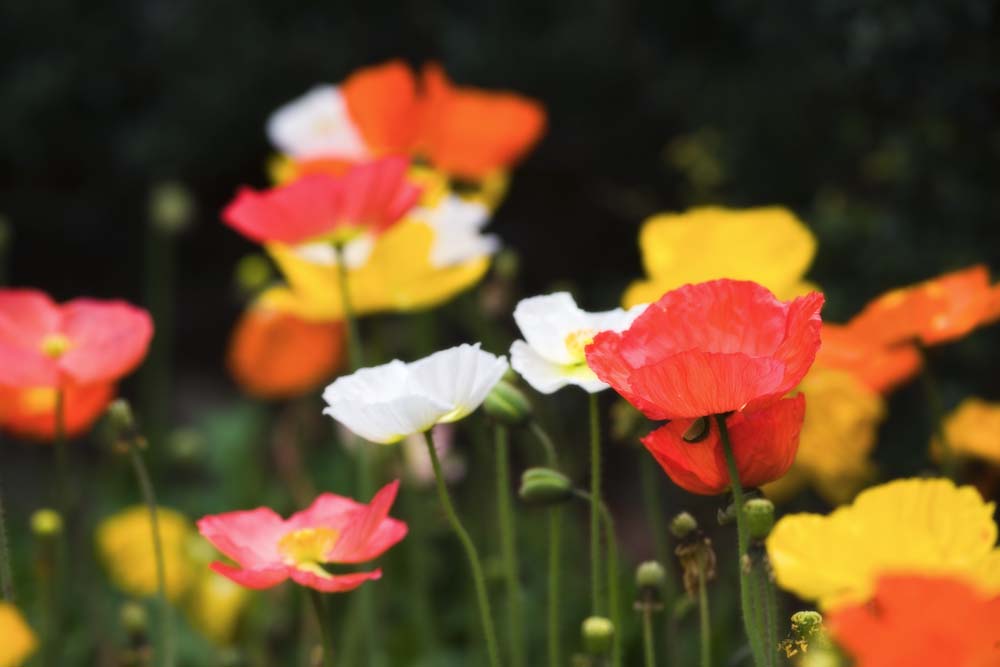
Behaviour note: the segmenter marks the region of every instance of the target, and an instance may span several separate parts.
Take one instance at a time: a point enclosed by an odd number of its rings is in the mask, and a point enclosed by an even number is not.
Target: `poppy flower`
[[[512,367],[537,391],[548,394],[568,385],[576,385],[593,394],[608,388],[588,366],[584,350],[598,332],[606,330],[620,331],[628,327],[645,308],[645,304],[626,311],[621,309],[592,313],[581,310],[569,293],[561,292],[523,299],[516,306],[513,316],[524,339],[515,341],[510,350]]]
[[[777,300],[769,290],[756,283],[723,279],[695,285],[688,285],[667,293],[649,307],[623,332],[601,332],[586,349],[587,362],[596,375],[652,419],[689,419],[744,410],[751,411],[780,399],[799,383],[812,364],[820,344],[820,312],[824,296],[815,292],[787,303]]]
[[[295,245],[309,241],[344,242],[365,233],[378,235],[399,221],[418,201],[421,190],[406,179],[408,161],[398,157],[389,157],[355,166],[339,177],[323,173],[304,176],[288,184],[260,192],[247,188],[241,189],[234,200],[222,212],[223,221],[255,242],[277,242]]]
[[[0,386],[0,429],[19,437],[45,442],[54,440],[56,433],[56,409],[59,390],[54,387],[12,388]],[[101,416],[115,395],[115,385],[106,383],[84,385],[64,384],[62,388],[63,429],[65,437],[75,437],[88,431]]]
[[[726,418],[727,428],[741,482],[745,487],[757,487],[779,478],[786,473],[794,460],[805,410],[805,399],[801,394],[793,398],[780,400],[754,412],[736,412]],[[708,433],[694,442],[685,439],[685,434],[690,433],[695,421],[690,419],[673,420],[641,439],[642,443],[654,457],[674,483],[693,494],[712,495],[725,493],[730,487],[731,482],[717,425],[710,419],[703,424]]]
[[[848,325],[855,332],[872,340],[887,344],[918,340],[924,345],[940,344],[963,337],[976,328],[1000,319],[1000,287],[991,285],[988,269],[981,264],[909,286],[893,290],[871,301]]]
[[[438,64],[429,63],[419,76],[403,61],[393,61],[360,69],[350,75],[340,87],[328,86],[316,88],[275,112],[268,124],[268,133],[275,147],[299,161],[319,158],[338,161],[354,161],[374,156],[405,154],[429,161],[431,165],[461,179],[480,181],[511,167],[526,154],[542,135],[546,122],[545,110],[539,103],[516,93],[493,91],[453,85]]]
[[[666,292],[688,284],[724,278],[756,281],[783,299],[802,295],[812,290],[802,279],[815,257],[817,242],[810,230],[790,211],[781,207],[730,209],[718,207],[698,207],[682,213],[660,214],[645,220],[640,232],[639,245],[647,279],[631,283],[623,298],[625,307],[656,301]]]
[[[474,345],[465,344],[435,353],[410,364],[395,360],[387,364],[359,370],[351,375],[340,377],[325,390],[323,397],[328,406],[323,412],[368,441],[385,444],[395,443],[412,434],[425,432],[437,424],[458,421],[475,410],[508,369],[506,359],[481,350],[478,343]]]
[[[0,601],[0,636],[3,640],[0,644],[0,667],[19,667],[34,653],[38,646],[37,638],[18,609],[8,602]]]
[[[986,461],[995,466],[1000,466],[1000,403],[986,401],[979,398],[967,398],[959,404],[957,408],[944,419],[944,428],[951,454]],[[940,443],[935,440],[932,444],[932,451],[937,457],[942,454]]]
[[[153,331],[152,321],[145,311],[120,301],[101,301],[84,298],[75,299],[61,305],[55,304],[45,293],[30,289],[0,289],[0,385],[21,388],[52,387],[61,388],[71,383],[82,385],[114,382],[134,369],[144,359]]]
[[[309,321],[290,313],[278,311],[255,303],[243,313],[232,334],[227,357],[228,368],[240,386],[252,396],[269,399],[286,398],[305,394],[331,379],[344,362],[345,331],[341,321]]]
[[[992,593],[1000,592],[1000,551],[997,547],[997,526],[993,518],[994,504],[985,502],[975,488],[968,486],[958,487],[948,479],[904,479],[863,490],[850,505],[842,506],[826,516],[808,513],[788,515],[778,521],[765,543],[778,585],[805,600],[815,600],[824,608],[870,600],[878,577],[895,572],[935,575],[953,575],[975,584]]]
[[[890,345],[869,338],[860,331],[852,327],[824,322],[822,329],[822,345],[816,357],[816,365],[848,372],[874,391],[885,394],[912,378],[919,372],[923,359],[913,343],[902,343]]]
[[[206,516],[198,521],[198,528],[202,535],[225,555],[237,563],[238,567],[218,562],[212,564],[212,569],[242,586],[254,589],[270,588],[290,578],[297,583],[324,592],[340,592],[352,590],[367,581],[381,578],[381,569],[347,574],[332,574],[323,566],[357,564],[373,560],[400,541],[407,533],[406,523],[387,517],[398,491],[398,480],[381,488],[368,505],[330,493],[320,494],[309,508],[284,519],[268,508]]]
[[[826,616],[826,627],[839,645],[853,660],[852,664],[859,667],[994,667],[1000,664],[1000,597],[986,595],[963,581],[951,578],[896,574],[880,578],[870,603],[838,608]]]

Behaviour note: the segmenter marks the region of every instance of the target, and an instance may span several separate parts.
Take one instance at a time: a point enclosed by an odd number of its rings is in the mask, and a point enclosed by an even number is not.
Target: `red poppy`
[[[58,390],[54,387],[12,388],[0,386],[0,429],[22,438],[46,442],[54,441],[56,429],[56,407]],[[65,437],[74,437],[87,432],[104,411],[115,395],[115,385],[106,383],[84,385],[67,384],[63,386],[63,425]]]
[[[855,667],[1000,667],[1000,597],[987,597],[964,582],[948,578],[924,576],[892,576],[879,579],[873,599],[868,602],[835,610],[827,616],[828,629],[837,642],[854,660]]]
[[[437,63],[426,64],[419,82],[414,72],[404,63],[398,60],[356,71],[344,82],[342,89],[350,115],[369,148],[376,154],[406,153],[425,157],[435,167],[461,178],[478,180],[496,171],[509,168],[526,154],[544,132],[546,117],[544,109],[539,103],[518,94],[455,86]]]
[[[340,575],[331,573],[323,566],[331,564],[359,564],[375,559],[406,536],[406,523],[387,517],[396,496],[399,484],[398,479],[382,488],[367,506],[348,498],[328,493],[321,494],[309,508],[285,520],[269,508],[207,516],[198,521],[198,528],[202,535],[225,555],[237,563],[240,567],[214,562],[212,569],[243,586],[254,589],[270,588],[288,579],[323,592],[341,592],[355,589],[366,581],[380,579],[381,569]]]
[[[988,269],[981,264],[909,286],[893,290],[871,301],[848,325],[855,332],[867,339],[887,344],[917,340],[926,345],[940,344],[963,337],[979,326],[990,323],[1000,318],[1000,287],[991,285]]]
[[[340,177],[325,173],[308,174],[290,183],[261,192],[244,187],[222,213],[225,222],[254,241],[298,244],[311,240],[343,241],[363,232],[379,234],[400,220],[419,200],[420,188],[406,180],[408,160],[398,157],[390,157],[353,167]]]
[[[330,380],[344,361],[345,329],[341,322],[311,322],[290,314],[255,305],[245,312],[235,327],[230,341],[227,359],[229,370],[242,388],[252,395],[269,399],[285,398],[303,395]]]
[[[778,479],[786,473],[795,459],[805,408],[805,398],[800,394],[793,398],[783,399],[754,412],[737,412],[727,417],[726,424],[742,486],[756,487]],[[726,492],[730,486],[730,479],[717,425],[712,419],[706,421],[707,434],[695,443],[683,439],[696,420],[681,419],[673,421],[645,436],[641,441],[675,484],[690,492],[703,495],[714,495]]]
[[[147,312],[120,301],[100,301],[82,298],[58,305],[42,292],[29,289],[0,289],[0,385],[17,388],[64,387],[70,384],[83,385],[112,383],[133,370],[144,359],[153,331],[152,321]]]
[[[799,383],[813,362],[820,343],[822,295],[815,292],[787,303],[778,300],[765,288],[752,282],[725,279],[685,286],[667,293],[637,318],[630,328],[620,333],[606,331],[598,334],[586,350],[588,366],[604,381],[652,419],[685,419],[759,408],[779,400]]]
[[[875,392],[886,393],[915,376],[921,368],[922,358],[915,346],[909,343],[887,345],[867,338],[851,327],[824,322],[822,328],[822,345],[816,357],[816,365],[848,372]]]

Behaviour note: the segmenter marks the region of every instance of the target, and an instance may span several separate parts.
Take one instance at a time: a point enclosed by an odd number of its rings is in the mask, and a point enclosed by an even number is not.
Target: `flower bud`
[[[670,524],[670,532],[677,539],[682,540],[698,529],[698,524],[695,518],[689,512],[682,512],[674,517]]]
[[[63,521],[61,516],[57,511],[50,509],[41,509],[34,512],[30,518],[30,524],[33,534],[42,538],[50,538],[59,535],[63,529]]]
[[[145,607],[141,604],[137,602],[126,602],[121,607],[119,611],[119,618],[122,626],[129,636],[144,635],[148,628],[148,615]]]
[[[246,294],[253,294],[263,289],[273,280],[273,271],[269,260],[261,254],[253,253],[243,257],[237,262],[235,272],[235,281],[239,289]]]
[[[762,540],[767,537],[774,525],[774,506],[772,502],[765,498],[754,498],[745,502],[744,507],[744,512],[747,522],[747,527],[750,538],[754,540]]]
[[[666,580],[666,573],[664,568],[658,561],[645,561],[639,565],[636,571],[636,584],[638,588],[653,588],[658,589],[663,586]]]
[[[570,479],[558,471],[547,468],[536,467],[525,470],[522,475],[519,496],[526,503],[534,505],[553,505],[567,501],[572,497],[573,487]]]
[[[111,402],[106,410],[106,414],[110,425],[116,435],[134,433],[135,429],[135,420],[129,401],[119,398]]]
[[[819,612],[811,610],[795,612],[791,617],[791,630],[797,637],[808,640],[822,630],[823,618]]]
[[[504,248],[495,255],[493,262],[494,270],[499,277],[504,280],[509,281],[516,279],[520,268],[520,258],[517,252],[509,248]]]
[[[187,188],[178,183],[167,182],[156,185],[151,191],[149,203],[149,214],[153,225],[166,234],[176,234],[185,230],[189,225],[194,215],[194,202]]]
[[[585,651],[592,655],[604,655],[610,652],[613,643],[615,630],[612,621],[605,617],[592,616],[585,619],[582,624],[582,634]]]
[[[697,443],[706,439],[710,432],[710,423],[708,417],[701,417],[694,420],[682,436],[683,440],[688,443]]]
[[[487,415],[500,422],[511,425],[518,425],[523,423],[530,417],[532,410],[530,403],[521,391],[505,380],[501,380],[493,388],[484,401],[483,407]]]

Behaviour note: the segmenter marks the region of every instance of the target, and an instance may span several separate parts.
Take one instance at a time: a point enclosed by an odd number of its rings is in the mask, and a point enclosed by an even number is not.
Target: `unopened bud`
[[[135,419],[130,405],[127,400],[119,398],[111,402],[106,410],[106,415],[112,428],[116,434],[129,434],[135,432]]]
[[[682,540],[686,538],[692,533],[698,529],[698,524],[696,519],[688,512],[682,512],[674,517],[670,524],[670,532],[677,539]]]
[[[658,589],[662,587],[666,580],[666,573],[664,568],[658,561],[647,561],[640,564],[636,571],[636,584],[639,589]]]
[[[483,408],[489,416],[500,422],[512,425],[518,425],[523,423],[530,417],[532,410],[530,403],[521,391],[505,380],[501,380],[493,388],[484,401]]]
[[[119,618],[122,626],[129,636],[144,635],[148,628],[148,615],[145,607],[141,604],[137,602],[126,602],[121,607],[119,613]]]
[[[592,655],[604,655],[610,652],[613,644],[615,630],[612,621],[605,617],[592,616],[585,619],[582,624],[582,636],[585,650]]]
[[[750,538],[756,540],[761,540],[767,537],[774,525],[774,506],[772,502],[765,498],[754,498],[745,502],[744,507],[744,512],[747,522],[747,528]]]
[[[260,254],[255,253],[244,256],[237,262],[235,272],[235,280],[239,289],[246,294],[253,294],[261,290],[271,282],[274,276],[271,264],[267,258]]]
[[[33,534],[39,537],[48,538],[54,537],[60,534],[63,529],[63,521],[61,515],[56,511],[52,509],[39,509],[32,514],[30,518],[30,524]]]
[[[168,234],[176,234],[187,228],[193,217],[195,208],[193,200],[188,189],[179,183],[168,182],[156,185],[151,191],[149,205],[149,212],[152,223],[161,231]]]
[[[710,432],[710,423],[707,417],[701,417],[694,420],[681,437],[686,443],[697,443],[706,439]]]
[[[526,503],[534,505],[552,505],[562,503],[570,499],[573,493],[573,487],[569,478],[558,471],[548,468],[536,467],[525,470],[521,478],[521,485],[519,491],[519,497]]]
[[[188,464],[195,462],[200,458],[205,448],[205,438],[198,430],[190,428],[179,428],[171,433],[168,438],[168,448],[172,459],[179,463]]]

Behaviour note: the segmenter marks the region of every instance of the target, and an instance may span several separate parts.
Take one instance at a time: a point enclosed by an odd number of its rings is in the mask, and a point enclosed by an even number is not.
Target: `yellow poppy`
[[[697,283],[720,278],[752,280],[765,286],[784,300],[810,291],[812,286],[802,280],[816,253],[816,239],[806,226],[787,209],[780,207],[733,209],[717,207],[700,207],[678,214],[660,214],[647,219],[640,232],[639,244],[647,279],[634,282],[626,291],[623,300],[625,307],[656,301],[666,292],[688,283]]]
[[[1000,550],[996,547],[997,527],[993,519],[994,505],[983,501],[976,489],[968,486],[958,487],[948,479],[908,479],[895,481],[865,490],[849,505],[839,508],[829,515],[799,514],[782,517],[766,541],[766,545],[778,584],[804,599],[815,600],[825,609],[847,602],[862,602],[870,598],[877,577],[883,573],[948,574],[962,577],[991,593],[1000,592]]]
[[[413,311],[438,305],[477,283],[489,268],[489,257],[484,255],[454,265],[436,266],[431,257],[436,235],[431,226],[410,218],[393,227],[376,240],[366,261],[360,266],[349,269],[348,283],[352,308],[359,315],[389,311]],[[279,266],[289,286],[273,288],[262,293],[261,304],[312,320],[328,320],[343,319],[338,270],[336,265],[315,263],[304,258],[292,248],[278,244],[269,244],[266,249]]]
[[[185,606],[186,615],[190,623],[209,639],[219,644],[225,645],[232,642],[241,613],[249,602],[251,591],[210,570],[206,567],[191,590]]]
[[[875,444],[878,426],[887,412],[881,396],[844,371],[814,366],[800,384],[799,389],[806,397],[806,411],[795,461],[788,475],[764,487],[765,494],[777,501],[785,500],[807,484],[811,484],[823,499],[835,505],[849,501],[873,474],[873,467],[868,456]]]
[[[114,584],[123,591],[132,595],[145,597],[155,595],[157,591],[155,560],[149,512],[145,506],[139,505],[128,508],[105,519],[98,525],[96,535],[98,552]],[[195,575],[187,555],[188,544],[196,537],[193,525],[180,512],[160,507],[157,512],[164,557],[167,597],[172,601],[177,601],[187,590]]]
[[[948,443],[955,455],[985,460],[995,465],[1000,465],[1000,403],[991,403],[978,398],[967,398],[945,420],[944,428]],[[942,453],[939,443],[933,441],[932,450],[936,456],[940,457]]]
[[[19,667],[36,650],[38,643],[37,638],[17,608],[7,602],[0,602],[0,667]]]

